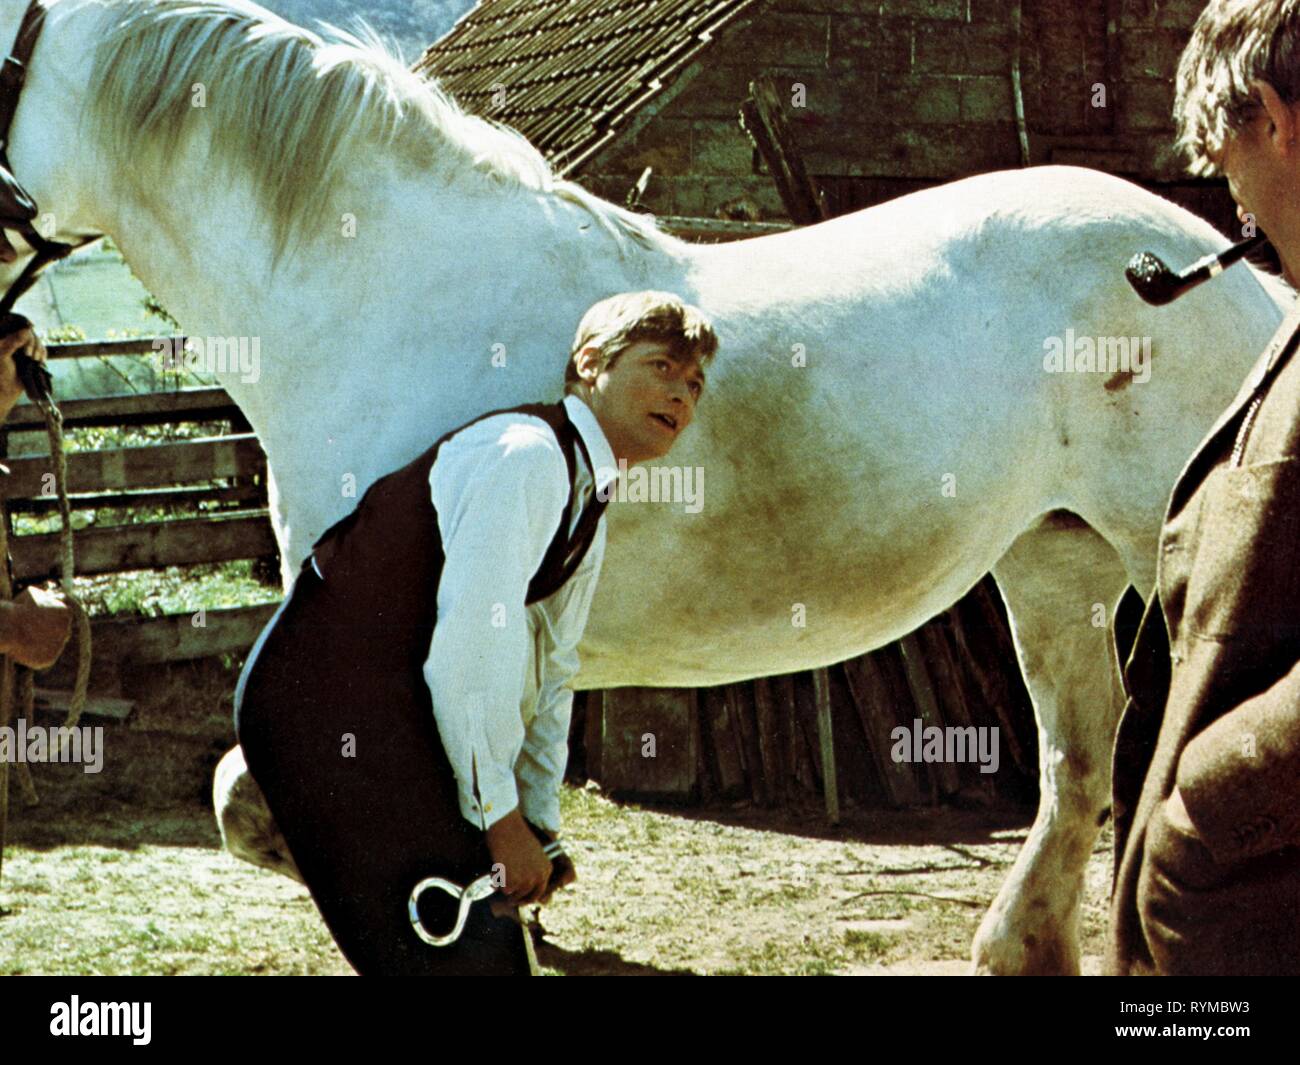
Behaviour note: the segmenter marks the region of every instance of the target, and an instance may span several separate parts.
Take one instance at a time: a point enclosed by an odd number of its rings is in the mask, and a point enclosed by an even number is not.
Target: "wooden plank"
[[[93,661],[115,662],[123,659],[139,663],[157,663],[188,660],[224,654],[243,654],[248,651],[279,605],[264,604],[255,606],[204,610],[200,619],[196,614],[169,615],[157,618],[122,618],[98,619],[92,623]]]
[[[192,518],[100,528],[90,527],[76,531],[76,573],[83,576],[133,570],[267,557],[278,550],[266,512],[246,512],[241,514]],[[60,548],[58,533],[17,538],[11,543],[16,573],[24,581],[48,580],[57,573]]]
[[[974,588],[956,607],[959,623],[953,630],[964,665],[975,680],[987,707],[995,714],[1002,731],[1001,735],[1014,765],[1023,773],[1036,780],[1037,770],[1035,737],[1037,729],[1032,720],[1032,705],[1019,677],[1017,657],[995,584],[987,578]],[[1017,710],[1028,718],[1025,729],[1025,743],[1021,738]]]
[[[134,701],[101,695],[88,695],[82,713],[82,717],[95,717],[120,722],[126,721],[137,705]],[[34,705],[35,710],[66,715],[70,707],[72,692],[36,687]]]
[[[941,712],[945,723],[961,727],[974,726],[974,721],[967,701],[964,680],[953,652],[945,618],[941,616],[928,622],[916,632],[940,703]]]
[[[797,703],[794,674],[785,674],[773,678],[774,700],[776,711],[786,724],[784,732],[787,745],[786,763],[789,769],[791,789],[801,793],[816,794],[818,790],[811,759],[806,747]]]
[[[973,729],[975,725],[971,709],[967,702],[965,673],[960,667],[953,653],[945,620],[940,616],[927,623],[916,632],[939,701],[941,714],[946,726]],[[964,788],[990,789],[994,782],[988,774],[981,773],[972,753],[968,753],[968,761],[956,767]]]
[[[239,411],[226,390],[217,386],[157,392],[127,394],[85,399],[62,400],[59,404],[65,429],[84,427],[164,424],[169,422],[230,420]],[[45,431],[44,417],[34,405],[24,401],[14,408],[5,424],[7,431]]]
[[[589,780],[601,781],[601,776],[604,739],[604,690],[592,690],[587,693],[584,744],[586,759],[586,774]]]
[[[14,663],[8,655],[0,655],[0,727],[10,727],[13,721],[14,700],[17,692]],[[12,580],[8,566],[5,562],[9,553],[8,532],[9,518],[1,499],[0,502],[0,601],[9,602],[13,597]],[[4,854],[6,850],[9,809],[9,759],[0,759],[0,877],[3,873]]]
[[[87,495],[77,494],[68,496],[72,511],[111,508],[137,508],[147,506],[174,506],[204,503],[265,505],[267,494],[265,484],[245,483],[231,488],[189,487],[136,492],[103,493]],[[58,511],[58,500],[52,496],[8,500],[11,513],[40,514],[52,513]]]
[[[700,691],[699,705],[702,730],[708,732],[714,774],[720,797],[734,799],[749,795],[738,733],[731,725],[727,696],[724,688],[713,687]]]
[[[722,789],[708,706],[709,689],[696,689],[696,717],[698,732],[697,737],[699,757],[698,766],[698,776],[700,787],[700,797],[703,802],[708,802],[721,797]]]
[[[741,125],[767,164],[784,206],[791,219],[801,225],[813,224],[827,217],[824,198],[809,175],[785,118],[778,91],[772,76],[764,76],[750,83],[750,95],[741,106]]]
[[[742,683],[727,684],[724,689],[729,726],[736,739],[736,748],[739,754],[749,797],[756,805],[766,806],[766,798],[761,757],[759,751],[749,703]]]
[[[838,786],[835,763],[832,715],[829,686],[829,679],[826,669],[813,670],[813,677],[817,716],[824,793],[828,824],[835,825],[839,823],[839,807]]]
[[[771,690],[767,678],[756,678],[752,683],[758,739],[768,802],[773,806],[779,806],[785,798],[787,787],[787,775],[781,731],[773,703]]]
[[[892,756],[894,728],[902,726],[910,729],[911,720],[902,720],[905,714],[910,715],[910,705],[905,709],[897,706],[892,689],[878,662],[868,653],[843,662],[846,677],[879,777],[893,806],[919,805],[925,802],[927,795],[919,780],[917,767],[910,763],[895,761]]]
[[[915,633],[911,633],[898,641],[908,682],[923,728],[934,727],[943,728],[944,724],[922,647]],[[944,761],[936,763],[924,763],[935,777],[943,794],[952,794],[960,789],[959,773],[956,766]]]
[[[186,337],[139,337],[116,340],[87,341],[75,342],[57,342],[46,345],[49,358],[96,358],[112,356],[135,355],[157,356],[158,352],[154,345],[155,340],[166,340],[170,343],[178,343],[183,346]]]
[[[68,454],[68,489],[70,493],[160,486],[254,475],[265,470],[265,456],[254,434],[241,434],[138,447],[112,448]],[[3,485],[6,498],[52,495],[52,466],[48,456],[25,456],[6,460],[12,472]]]
[[[799,228],[791,223],[779,222],[752,222],[681,216],[660,216],[658,220],[662,228],[682,239],[692,241],[725,242],[775,234]]]
[[[660,801],[689,801],[697,791],[696,766],[697,760],[691,711],[693,699],[689,690],[656,688],[620,688],[604,691],[604,720],[600,781],[604,790],[621,797]]]
[[[815,687],[811,670],[791,675],[795,704],[795,718],[800,734],[810,776],[812,794],[821,796],[823,792],[821,754],[817,725],[817,715]]]

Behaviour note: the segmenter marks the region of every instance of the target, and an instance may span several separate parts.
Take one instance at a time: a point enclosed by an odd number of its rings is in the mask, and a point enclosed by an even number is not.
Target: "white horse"
[[[1109,801],[1110,745],[1120,703],[1102,616],[1130,582],[1143,592],[1153,585],[1158,527],[1172,482],[1273,331],[1291,291],[1244,267],[1163,310],[1142,305],[1121,276],[1130,254],[1146,248],[1177,263],[1223,246],[1209,225],[1126,182],[1084,169],[1049,168],[982,175],[788,234],[721,246],[691,246],[555,177],[523,139],[464,114],[372,42],[302,31],[247,3],[54,0],[12,134],[12,166],[63,235],[105,232],[191,336],[260,339],[259,375],[216,367],[263,442],[273,474],[272,511],[287,583],[319,533],[354,505],[357,491],[478,412],[558,393],[572,330],[587,305],[618,290],[671,289],[710,314],[722,341],[705,400],[672,461],[706,470],[704,508],[625,504],[611,508],[605,572],[582,647],[581,687],[705,685],[830,664],[895,640],[954,602],[992,569],[1006,600],[1040,730],[1041,806],[1027,842],[977,935],[972,956],[982,972],[1075,972],[1082,874]],[[1076,338],[1151,338],[1150,380],[1140,371],[1046,373],[1045,355],[1071,331]],[[24,0],[0,0],[0,40],[12,40]]]

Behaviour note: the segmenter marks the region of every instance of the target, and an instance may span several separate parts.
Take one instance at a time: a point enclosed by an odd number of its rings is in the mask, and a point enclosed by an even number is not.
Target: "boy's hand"
[[[39,363],[45,363],[47,355],[45,347],[29,325],[0,337],[0,420],[8,415],[11,408],[23,394],[24,390],[14,360],[16,354],[24,352]]]
[[[10,602],[0,603],[0,653],[6,654],[25,667],[36,670],[48,669],[58,659],[69,637],[72,615],[71,608],[57,595],[38,588],[27,588]]]
[[[554,860],[552,875],[544,894],[540,900],[540,904],[544,905],[549,902],[554,892],[570,885],[576,881],[577,877],[575,868],[571,858],[566,854],[561,854]]]
[[[487,843],[494,863],[499,863],[505,867],[505,882],[502,892],[513,903],[520,906],[539,902],[552,877],[552,863],[544,854],[541,846],[519,811],[516,809],[495,823],[487,831]]]
[[[562,852],[552,858],[552,874],[542,897],[538,900],[541,905],[547,904],[555,891],[568,886],[577,880],[577,876],[573,861],[567,853]],[[527,825],[544,849],[558,839],[558,834],[541,828],[530,821],[525,820]]]

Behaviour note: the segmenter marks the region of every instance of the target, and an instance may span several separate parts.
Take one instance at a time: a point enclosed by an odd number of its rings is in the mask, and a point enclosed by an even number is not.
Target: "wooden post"
[[[14,665],[9,655],[0,655],[0,729],[11,726],[13,702],[16,694],[15,685]],[[9,574],[8,557],[8,520],[7,509],[0,500],[0,601],[8,602],[12,597],[12,585]],[[0,877],[3,872],[4,852],[7,840],[7,828],[9,805],[9,765],[7,759],[0,759]]]
[[[924,778],[911,763],[893,761],[893,729],[901,725],[911,731],[910,702],[905,708],[898,705],[879,663],[870,653],[847,660],[843,665],[849,687],[881,781],[893,806],[921,805],[927,797],[921,783]]]
[[[750,96],[742,103],[740,119],[741,125],[767,164],[787,212],[794,222],[805,225],[823,220],[829,216],[822,194],[809,175],[785,119],[778,92],[772,77],[766,76],[750,83]]]
[[[915,632],[904,637],[899,641],[904,665],[918,714],[924,727],[944,727],[934,690],[921,646]],[[959,790],[960,782],[957,767],[948,762],[926,763],[935,774],[942,794],[952,794]]]
[[[752,682],[759,743],[768,804],[772,806],[780,805],[787,791],[787,772],[785,766],[785,747],[781,731],[781,721],[774,707],[771,689],[767,678],[757,678]]]
[[[837,780],[833,742],[833,724],[828,671],[824,668],[813,670],[813,676],[822,766],[823,783],[828,823],[833,826],[839,823],[839,810]]]

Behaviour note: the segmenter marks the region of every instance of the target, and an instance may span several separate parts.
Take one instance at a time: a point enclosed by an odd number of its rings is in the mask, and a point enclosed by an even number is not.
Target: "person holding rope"
[[[603,299],[584,314],[566,367],[564,401],[489,413],[447,434],[415,460],[371,485],[356,508],[318,539],[288,598],[250,653],[236,693],[236,728],[248,767],[326,924],[349,963],[364,975],[528,974],[530,953],[513,907],[545,901],[577,877],[557,835],[577,653],[604,551],[603,512],[621,466],[663,457],[691,422],[718,339],[700,312],[669,293],[640,291]],[[442,878],[446,892],[412,890],[430,876]],[[468,918],[455,941],[434,946],[429,937],[453,938],[459,917]]]
[[[1238,395],[1186,466],[1172,494],[1160,540],[1158,584],[1133,635],[1140,604],[1131,588],[1117,614],[1115,630],[1121,648],[1133,634],[1131,654],[1120,654],[1129,701],[1116,739],[1113,800],[1116,863],[1106,964],[1112,974],[1261,975],[1300,973],[1300,354],[1300,309],[1294,306]],[[1293,287],[1300,275],[1300,0],[1212,0],[1200,17],[1180,64],[1176,113],[1181,139],[1198,174],[1225,174],[1244,223],[1250,215],[1275,245]]]
[[[12,600],[0,600],[0,655],[7,655],[19,664],[34,670],[48,669],[58,659],[69,638],[72,616],[70,608],[57,594],[33,587],[24,590]],[[21,353],[42,364],[46,361],[46,350],[27,320],[15,315],[10,323],[18,327],[0,337],[0,424],[4,421],[24,391],[15,359]],[[0,464],[0,490],[7,470]]]

